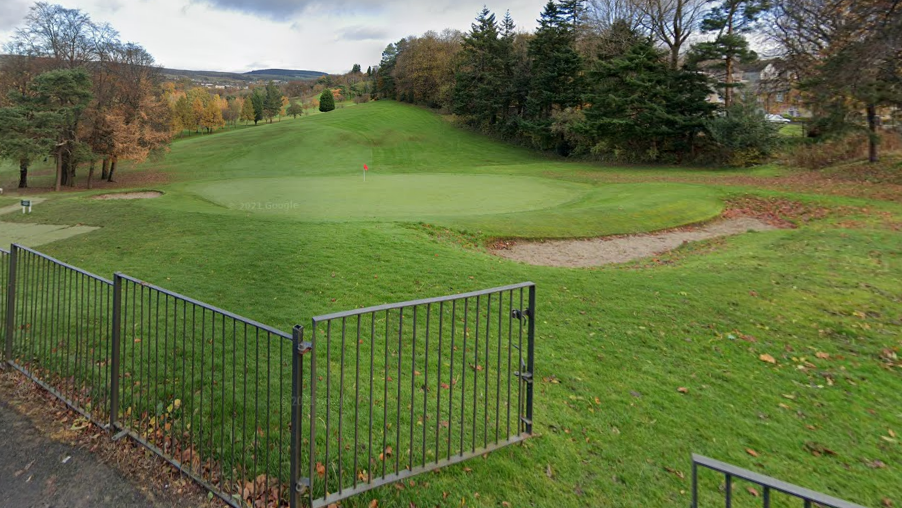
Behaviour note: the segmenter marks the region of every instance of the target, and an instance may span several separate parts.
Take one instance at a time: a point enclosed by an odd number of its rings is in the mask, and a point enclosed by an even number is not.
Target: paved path
[[[4,400],[0,400],[0,506],[21,508],[36,507],[46,508],[55,507],[90,508],[115,507],[154,507],[136,487],[132,485],[114,469],[100,461],[96,455],[66,443],[55,440],[39,431],[26,416],[19,413]]]

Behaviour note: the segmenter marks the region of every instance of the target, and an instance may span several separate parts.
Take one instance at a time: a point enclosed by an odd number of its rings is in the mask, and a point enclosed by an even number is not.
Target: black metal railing
[[[313,318],[312,342],[304,342],[304,327],[296,326],[292,335],[118,272],[110,281],[27,248],[13,244],[9,252],[0,249],[0,302],[4,360],[82,415],[113,433],[115,439],[128,436],[163,458],[232,506],[324,506],[381,485],[457,462],[524,439],[532,433],[532,378],[535,329],[535,287],[532,282],[461,295],[390,305]]]
[[[115,326],[118,347],[113,368],[118,385],[113,391],[111,424],[159,455],[227,501],[235,505],[236,498],[250,506],[280,506],[288,501],[289,465],[291,453],[292,335],[131,277],[117,273],[114,277],[114,296],[120,309]]]
[[[698,468],[703,467],[723,474],[725,479],[723,491],[724,495],[725,507],[730,508],[733,504],[733,485],[735,479],[743,480],[757,485],[762,489],[761,496],[762,507],[769,508],[773,501],[773,493],[777,492],[789,497],[801,500],[804,507],[809,508],[813,506],[836,508],[864,508],[863,506],[836,498],[791,484],[700,455],[692,454],[692,508],[698,508],[699,504],[698,475]]]
[[[108,414],[110,389],[112,282],[108,280],[22,246],[13,245],[8,258],[5,335],[7,360],[13,366],[78,412],[98,425],[104,425]]]
[[[311,342],[305,346],[310,352],[310,375],[300,384],[308,383],[307,454],[305,485],[312,507],[326,506],[367,490],[470,458],[522,440],[532,433],[533,370],[536,302],[535,284],[526,283],[459,295],[407,302],[313,317]]]

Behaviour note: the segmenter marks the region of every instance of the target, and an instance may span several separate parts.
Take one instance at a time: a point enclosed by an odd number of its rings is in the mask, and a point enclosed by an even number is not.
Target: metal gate
[[[507,445],[520,442],[532,434],[533,378],[536,302],[536,286],[531,282],[463,294],[373,307],[315,317],[312,322],[310,342],[303,342],[300,328],[295,333],[299,350],[308,360],[308,376],[299,371],[297,400],[309,414],[298,416],[298,442],[307,441],[296,464],[297,476],[306,468],[297,485],[312,507],[326,506],[371,489],[472,458]]]

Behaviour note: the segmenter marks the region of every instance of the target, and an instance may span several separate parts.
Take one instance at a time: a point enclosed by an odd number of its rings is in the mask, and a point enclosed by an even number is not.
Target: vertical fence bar
[[[533,402],[534,358],[535,336],[535,326],[537,317],[536,310],[536,286],[529,286],[529,301],[527,349],[527,360],[526,401],[526,433],[531,435],[533,432]]]
[[[691,508],[698,508],[698,467],[697,463],[693,460],[692,467],[691,477],[692,487],[692,501]]]
[[[17,267],[18,245],[12,243],[9,258],[9,273],[7,281],[6,321],[5,338],[5,359],[9,362],[13,362],[13,338],[15,327],[16,273]]]
[[[121,275],[115,272],[113,282],[113,297],[111,345],[110,380],[110,403],[109,426],[110,432],[115,432],[118,414],[119,400],[119,381],[120,359],[121,335],[122,280]]]
[[[729,473],[725,473],[725,508],[732,508],[732,477]]]
[[[300,397],[302,391],[301,376],[300,372],[303,359],[301,355],[301,343],[303,339],[303,327],[299,325],[293,328],[292,339],[292,393],[290,463],[290,475],[289,496],[290,508],[297,508],[298,504],[300,449],[300,443],[302,439],[300,422],[302,416],[301,412]]]

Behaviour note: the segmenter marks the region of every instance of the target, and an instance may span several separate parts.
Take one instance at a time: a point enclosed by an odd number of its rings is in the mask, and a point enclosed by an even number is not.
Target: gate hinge
[[[511,318],[516,319],[522,320],[529,317],[532,317],[531,309],[527,308],[523,310],[517,309],[513,309],[511,312]]]
[[[297,353],[300,355],[304,355],[309,352],[313,349],[313,344],[310,342],[300,342],[299,344],[298,342]]]
[[[533,381],[533,374],[530,372],[525,372],[515,371],[514,376],[519,378],[523,380],[528,383],[532,383]]]
[[[304,493],[310,490],[311,483],[309,478],[299,478],[295,486],[295,490],[299,493]]]

